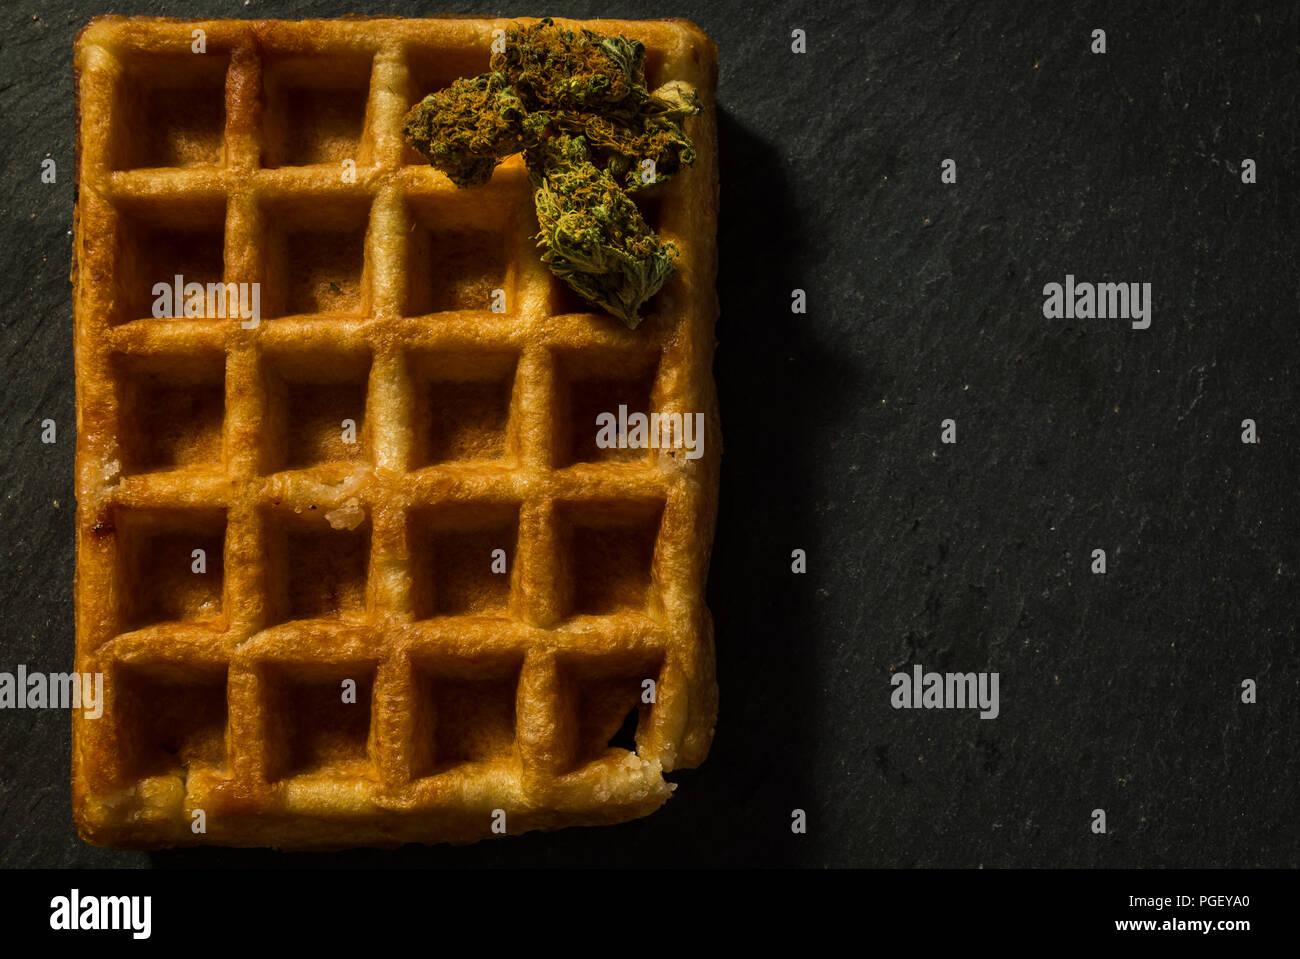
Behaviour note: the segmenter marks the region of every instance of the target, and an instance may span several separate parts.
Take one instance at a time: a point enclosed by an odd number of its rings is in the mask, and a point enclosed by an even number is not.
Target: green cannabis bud
[[[487,182],[501,159],[537,142],[540,131],[535,131],[525,141],[525,132],[536,126],[501,74],[489,73],[473,78],[460,78],[451,87],[430,95],[407,115],[405,130],[406,138],[425,154],[433,166],[443,172],[459,187],[479,186]]]
[[[535,201],[539,223],[538,246],[545,250],[540,257],[556,275],[587,300],[600,305],[634,329],[639,323],[638,308],[665,284],[674,272],[673,259],[678,253],[674,244],[661,242],[647,224],[633,200],[621,189],[609,171],[592,164],[584,138],[561,136],[548,139],[541,149],[544,156],[543,173],[535,178]]]
[[[486,184],[497,164],[510,155],[522,153],[529,171],[540,229],[536,236],[545,264],[575,291],[635,328],[640,323],[639,308],[672,277],[677,248],[660,240],[643,217],[630,194],[667,181],[696,158],[683,123],[702,108],[691,85],[676,80],[649,92],[644,77],[645,48],[638,40],[559,28],[547,17],[531,27],[507,29],[505,51],[492,54],[489,73],[461,80],[424,98],[405,117],[406,139],[460,188]]]

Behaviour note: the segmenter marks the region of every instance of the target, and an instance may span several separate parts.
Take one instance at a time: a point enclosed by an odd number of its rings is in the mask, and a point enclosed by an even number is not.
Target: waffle
[[[74,259],[77,400],[76,670],[105,675],[105,709],[98,719],[73,711],[72,806],[83,838],[125,849],[205,844],[314,848],[470,841],[531,830],[621,822],[653,812],[671,795],[664,773],[702,763],[710,746],[717,706],[711,621],[703,596],[716,509],[720,436],[711,366],[716,300],[716,48],[689,21],[597,21],[586,26],[643,40],[649,86],[680,78],[698,87],[705,110],[687,123],[699,161],[642,202],[648,221],[681,250],[677,271],[634,332],[581,302],[539,262],[530,189],[521,157],[504,162],[486,187],[460,191],[403,142],[403,114],[425,94],[486,69],[496,20],[183,21],[106,16],[87,25],[76,42],[78,182]],[[592,418],[620,407],[705,416],[701,457],[676,449],[602,449]],[[259,323],[218,301],[160,310],[156,287],[183,282],[259,284]]]

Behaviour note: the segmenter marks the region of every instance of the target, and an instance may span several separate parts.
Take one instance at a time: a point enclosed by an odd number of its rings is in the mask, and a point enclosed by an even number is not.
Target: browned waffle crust
[[[402,116],[424,94],[486,69],[495,20],[184,21],[111,17],[94,20],[77,39],[78,191],[74,262],[77,393],[77,670],[104,673],[106,706],[100,719],[73,713],[73,805],[81,834],[93,843],[135,847],[202,843],[299,847],[453,841],[646,816],[671,794],[662,773],[703,761],[716,717],[712,625],[702,597],[715,518],[720,437],[711,367],[716,299],[716,48],[688,21],[593,21],[584,25],[645,42],[649,85],[680,78],[699,88],[705,110],[687,123],[700,159],[643,205],[652,224],[681,250],[677,271],[635,332],[577,300],[538,260],[530,189],[519,157],[502,164],[487,187],[459,191],[403,143]],[[598,449],[594,415],[619,408],[705,414],[703,452]],[[260,283],[261,325],[249,330],[233,317],[153,318],[154,283]],[[635,712],[635,752],[608,744]],[[505,314],[487,308],[494,289],[505,290]],[[199,29],[207,52],[191,52]]]

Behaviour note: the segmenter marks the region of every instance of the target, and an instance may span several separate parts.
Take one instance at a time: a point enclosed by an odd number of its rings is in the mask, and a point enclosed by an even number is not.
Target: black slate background
[[[719,43],[723,189],[718,376],[726,435],[722,501],[709,594],[717,625],[722,709],[713,753],[662,811],[638,823],[448,848],[299,855],[220,849],[151,854],[97,850],[76,838],[68,803],[68,716],[53,711],[0,713],[0,865],[169,867],[315,865],[1300,866],[1297,442],[1297,209],[1300,13],[1288,2],[1223,13],[1220,4],[893,3],[529,3],[147,2],[128,4],[19,0],[0,11],[3,194],[0,278],[4,393],[0,415],[0,669],[69,670],[72,658],[74,404],[68,271],[73,177],[72,37],[94,12],[293,17],[365,13],[691,17]],[[889,673],[918,662],[928,669],[1000,672],[1001,717],[983,722],[971,711],[892,711]],[[1041,287],[1069,272],[1082,280],[1152,282],[1155,308],[1149,331],[1115,320],[1044,320]],[[1257,420],[1261,444],[1240,444],[1241,419]],[[958,420],[958,445],[938,443],[943,418]],[[1092,548],[1108,550],[1109,574],[1089,573]],[[790,290],[808,291],[808,315],[790,315]],[[1239,703],[1241,679],[1259,682],[1259,704]],[[790,810],[807,809],[809,834],[791,835]],[[808,54],[789,53],[791,28],[808,31]],[[791,549],[808,550],[808,574],[790,574]],[[939,162],[957,159],[958,184],[940,184]],[[1108,54],[1088,52],[1093,27],[1107,30]],[[1241,158],[1258,161],[1258,184],[1240,183]],[[57,420],[58,444],[40,444],[39,422]],[[58,161],[58,184],[40,183],[40,160]],[[1106,809],[1109,834],[1091,834],[1090,812]]]

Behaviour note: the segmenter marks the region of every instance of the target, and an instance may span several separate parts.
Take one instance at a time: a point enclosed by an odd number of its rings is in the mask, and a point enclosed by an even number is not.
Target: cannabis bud
[[[549,17],[530,27],[508,29],[504,52],[493,53],[488,74],[463,79],[427,97],[406,115],[405,138],[460,188],[486,184],[497,164],[514,153],[523,153],[533,188],[540,230],[536,237],[546,265],[575,291],[635,328],[641,322],[637,310],[672,277],[677,248],[660,240],[643,217],[630,194],[668,180],[696,157],[682,123],[701,109],[692,86],[676,80],[649,92],[644,77],[645,47],[637,40],[557,27]]]

